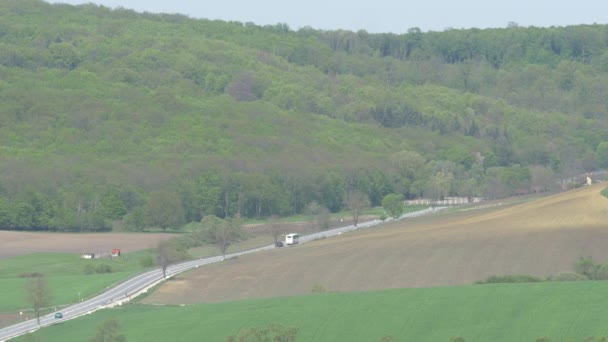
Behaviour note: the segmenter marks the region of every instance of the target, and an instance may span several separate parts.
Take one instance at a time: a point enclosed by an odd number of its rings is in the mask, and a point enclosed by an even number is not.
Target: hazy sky
[[[74,4],[91,3],[102,4],[108,7],[123,7],[139,11],[179,13],[195,18],[230,20],[245,22],[252,22],[259,25],[286,23],[293,29],[309,26],[318,29],[346,29],[355,31],[361,29],[371,32],[388,32],[401,33],[412,27],[418,27],[425,31],[441,31],[447,28],[471,28],[506,27],[509,22],[514,22],[522,26],[560,26],[580,24],[608,24],[608,0],[602,0],[471,0],[303,0],[297,1],[279,0],[126,0],[52,0],[48,2],[58,2]]]

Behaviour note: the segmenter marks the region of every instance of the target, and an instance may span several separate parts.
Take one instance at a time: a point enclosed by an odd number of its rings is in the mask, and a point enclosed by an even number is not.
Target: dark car
[[[275,247],[283,247],[284,245],[284,243],[280,241],[276,241],[278,242],[275,242]]]

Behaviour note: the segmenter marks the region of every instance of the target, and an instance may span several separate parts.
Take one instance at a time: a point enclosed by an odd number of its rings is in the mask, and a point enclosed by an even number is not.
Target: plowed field
[[[514,206],[437,215],[399,222],[378,228],[358,231],[290,248],[283,248],[248,256],[201,268],[167,282],[145,299],[145,303],[159,303],[174,304],[221,301],[303,294],[310,293],[314,287],[331,291],[352,291],[412,287],[446,286],[468,284],[498,274],[526,274],[546,276],[565,271],[573,271],[576,260],[581,256],[593,256],[596,261],[604,261],[608,255],[608,200],[599,193],[606,185],[599,184]]]
[[[126,253],[138,250],[150,248],[155,248],[159,240],[168,238],[172,236],[171,234],[143,234],[111,233],[85,234],[57,233],[29,232],[0,231],[0,258],[43,252],[72,252],[76,253],[89,252],[107,252],[112,249],[117,248]]]

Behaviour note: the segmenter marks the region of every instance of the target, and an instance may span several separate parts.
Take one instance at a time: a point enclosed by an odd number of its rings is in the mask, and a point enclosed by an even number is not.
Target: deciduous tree
[[[391,217],[396,218],[400,217],[404,210],[403,199],[402,195],[398,194],[389,194],[384,197],[382,201],[382,205],[384,209]]]
[[[50,305],[51,292],[46,279],[43,275],[38,277],[32,277],[27,280],[25,287],[26,296],[28,301],[32,306],[35,313],[38,325],[40,324],[40,318],[41,310],[49,305]]]
[[[206,215],[201,221],[201,226],[206,230],[207,236],[209,241],[217,246],[222,254],[225,258],[226,251],[230,245],[238,241],[242,238],[242,234],[240,222],[237,220],[232,219],[224,220],[212,215]]]
[[[174,262],[188,258],[189,256],[187,252],[177,241],[178,240],[171,239],[167,240],[162,240],[158,242],[157,249],[157,264],[161,269],[164,277],[166,277],[166,271],[169,266]]]
[[[272,215],[269,220],[267,224],[268,230],[269,233],[273,236],[275,245],[279,240],[279,237],[283,231],[283,228],[281,224],[278,220],[278,216],[274,215]]]
[[[365,194],[359,191],[350,191],[346,196],[344,201],[346,206],[350,211],[353,218],[354,226],[356,227],[358,223],[360,215],[362,211],[370,206],[369,197]]]
[[[181,200],[177,194],[173,192],[163,191],[157,191],[151,193],[145,206],[145,218],[147,226],[153,226],[162,228],[164,230],[171,227],[176,227],[184,223],[184,214]]]

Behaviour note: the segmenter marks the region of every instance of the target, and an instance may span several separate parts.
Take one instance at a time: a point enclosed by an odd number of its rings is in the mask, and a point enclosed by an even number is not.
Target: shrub
[[[601,265],[594,264],[593,258],[589,256],[585,258],[581,256],[575,266],[575,273],[581,274],[585,276],[589,279],[596,279],[596,274]]]
[[[153,257],[149,254],[140,260],[141,267],[150,267],[154,266],[155,262]]]
[[[311,290],[311,293],[316,294],[322,293],[326,293],[327,292],[326,288],[321,285],[314,285]]]
[[[558,274],[554,276],[551,276],[546,279],[549,281],[584,281],[589,280],[587,277],[581,274],[574,273],[568,272],[564,272]]]
[[[608,279],[608,263],[605,263],[600,266],[601,265],[596,265],[595,275],[595,279],[600,280],[604,280]]]
[[[596,337],[590,336],[592,337],[587,337],[585,340],[585,342],[608,342],[608,338],[604,336],[595,338]]]
[[[110,265],[104,264],[100,264],[102,265],[98,265],[95,269],[95,272],[98,273],[111,273],[112,271],[112,269]]]
[[[608,188],[606,188],[602,190],[601,193],[603,196],[608,198]]]
[[[489,277],[485,280],[481,281],[477,281],[476,284],[480,284],[503,283],[523,283],[538,282],[542,282],[543,279],[529,275],[504,275],[500,276],[493,276]]]
[[[87,274],[92,274],[96,273],[95,267],[91,264],[86,264],[84,267],[84,273]]]
[[[37,272],[33,272],[29,273],[25,272],[27,273],[22,273],[18,275],[18,277],[23,278],[34,278],[41,277],[44,275],[42,274]]]
[[[297,335],[299,329],[294,327],[287,327],[275,324],[270,324],[272,325],[260,328],[243,329],[237,336],[230,336],[225,340],[228,342],[253,341],[272,341],[291,342],[296,341]]]

